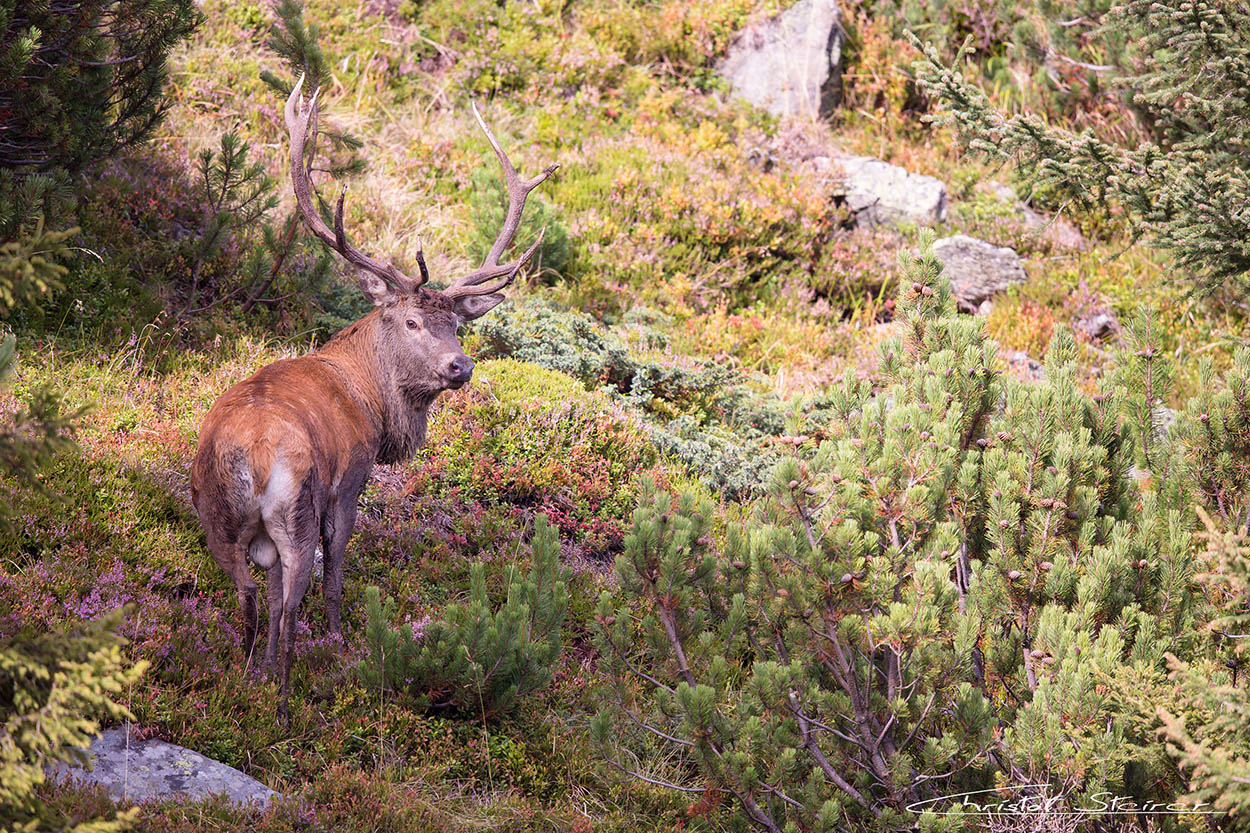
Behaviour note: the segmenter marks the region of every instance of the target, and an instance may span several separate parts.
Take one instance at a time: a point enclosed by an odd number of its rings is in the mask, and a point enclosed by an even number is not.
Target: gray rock
[[[1019,377],[1027,381],[1042,381],[1045,377],[1045,372],[1042,364],[1022,351],[1009,351],[1004,356],[1010,370]],[[1000,404],[1000,410],[1005,407],[1005,403]]]
[[[943,272],[950,281],[953,293],[961,307],[975,311],[983,301],[1015,284],[1028,280],[1019,255],[1012,249],[993,245],[981,240],[961,234],[937,240],[933,245],[933,253],[943,265]]]
[[[831,112],[840,99],[842,46],[845,36],[841,26],[841,15],[835,0],[801,0],[780,15],[748,27],[738,34],[717,70],[729,83],[734,94],[778,116],[799,115],[813,117]]]
[[[1106,340],[1119,332],[1121,328],[1116,318],[1107,312],[1094,312],[1077,319],[1074,323],[1075,330],[1084,334],[1090,339],[1096,341]]]
[[[1000,182],[991,181],[985,185],[998,200],[1011,206],[1022,224],[1039,237],[1048,241],[1057,248],[1084,251],[1087,247],[1087,242],[1076,226],[1060,215],[1049,216],[1036,211],[1025,202],[1018,199],[1014,189]]]
[[[921,224],[933,224],[945,219],[947,211],[947,192],[944,183],[932,177],[911,173],[901,167],[870,157],[847,156],[837,160],[843,173],[842,186],[848,208],[853,212],[857,226],[872,226],[909,221]]]
[[[1087,250],[1088,245],[1086,240],[1079,230],[1069,220],[1057,215],[1048,217],[1037,212],[1022,203],[1018,208],[1018,212],[1024,225],[1043,239],[1048,241],[1057,248],[1081,251]]]
[[[105,730],[90,746],[89,751],[93,759],[93,771],[62,765],[53,767],[50,774],[58,780],[70,777],[106,787],[115,799],[138,803],[152,800],[187,797],[198,800],[222,793],[237,804],[252,804],[263,807],[280,795],[242,772],[188,749],[157,740],[131,741],[127,749],[127,728],[119,727]]]

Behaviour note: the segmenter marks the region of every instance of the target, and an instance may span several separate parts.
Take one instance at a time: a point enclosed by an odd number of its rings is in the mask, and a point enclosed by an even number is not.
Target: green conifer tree
[[[1230,829],[1244,829],[1250,825],[1250,690],[1245,683],[1250,672],[1250,557],[1250,533],[1244,525],[1234,531],[1225,530],[1204,512],[1200,512],[1206,527],[1209,572],[1201,577],[1216,601],[1214,618],[1208,625],[1219,641],[1230,647],[1223,662],[1204,657],[1190,663],[1170,654],[1171,679],[1177,687],[1174,702],[1156,708],[1168,749],[1189,779],[1188,802],[1228,816]]]
[[[532,564],[527,574],[510,576],[506,600],[500,605],[492,605],[487,592],[483,564],[472,565],[469,602],[451,604],[416,637],[410,623],[397,630],[389,626],[394,604],[375,587],[368,588],[366,595],[368,657],[358,666],[361,679],[370,689],[407,693],[426,708],[454,710],[489,717],[511,710],[519,698],[548,684],[562,647],[562,626],[568,602],[567,571],[560,564],[557,532],[541,514],[536,520],[532,546]]]
[[[1077,386],[1072,333],[1058,331],[1047,356],[1045,380],[1030,384],[1000,373],[980,319],[957,315],[938,261],[926,253],[908,260],[898,306],[903,336],[884,343],[877,387],[850,377],[827,393],[836,415],[819,447],[780,463],[769,482],[768,497],[748,522],[730,524],[722,547],[715,546],[710,505],[651,493],[644,499],[616,566],[623,601],[604,593],[596,613],[597,642],[612,681],[609,708],[594,722],[595,735],[609,761],[626,772],[681,788],[730,795],[741,817],[762,830],[941,829],[959,825],[957,817],[922,812],[927,801],[962,791],[1044,784],[1050,798],[1071,799],[1103,790],[1144,800],[1171,799],[1184,790],[1155,735],[1155,718],[1124,692],[1163,678],[1166,651],[1193,658],[1206,650],[1197,630],[1203,599],[1194,589],[1198,555],[1187,496],[1195,495],[1192,467],[1175,463],[1140,486],[1130,473],[1135,455],[1130,395],[1123,390],[1087,397]],[[653,755],[658,744],[698,775],[680,783],[638,771],[633,755]],[[1185,456],[1163,437],[1151,463]]]
[[[190,34],[203,18],[191,0],[5,0],[0,3],[0,136],[0,241],[11,240],[38,215],[58,216],[66,198],[68,177],[97,161],[143,141],[162,118],[167,106],[162,94],[167,75],[166,59],[171,49]]]
[[[55,454],[72,444],[71,435],[76,414],[64,412],[60,397],[46,387],[31,392],[14,412],[0,414],[0,477],[9,478],[25,484],[37,483],[36,472]],[[32,230],[18,239],[0,245],[0,320],[16,306],[34,301],[48,291],[58,288],[67,269],[60,262],[66,258],[66,241],[78,232],[75,228],[60,232],[47,231],[40,219]],[[16,338],[0,331],[0,390],[7,384],[16,356]],[[0,501],[0,525],[10,523],[9,500]]]
[[[122,653],[123,640],[117,633],[122,614],[120,610],[66,632],[34,636],[0,633],[0,830],[16,833],[63,829],[69,833],[111,833],[129,828],[137,816],[137,809],[118,813],[115,818],[71,823],[55,816],[36,791],[47,781],[46,767],[55,763],[85,764],[84,749],[98,730],[100,718],[127,719],[133,717],[123,703],[125,693],[147,667],[145,661],[131,667]],[[0,600],[0,621],[11,622],[6,601]]]
[[[1206,0],[1129,0],[1107,13],[1103,25],[1108,38],[1135,38],[1140,70],[1124,70],[1106,81],[1124,94],[1157,139],[1132,145],[1111,143],[1088,130],[1077,134],[1052,126],[1032,113],[1005,117],[962,72],[965,52],[961,51],[949,68],[933,46],[923,46],[924,56],[914,67],[925,91],[945,105],[946,115],[973,149],[995,159],[1012,160],[1033,185],[1044,189],[1052,198],[1085,211],[1123,211],[1128,217],[1130,231],[1174,252],[1201,289],[1225,286],[1241,297],[1250,291],[1250,217],[1244,209],[1250,198],[1250,9],[1245,4]]]

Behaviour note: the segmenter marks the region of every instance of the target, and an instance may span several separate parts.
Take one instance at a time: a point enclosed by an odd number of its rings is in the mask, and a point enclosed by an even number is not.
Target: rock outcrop
[[[996,246],[978,239],[961,234],[937,240],[933,245],[933,253],[943,265],[943,273],[949,280],[954,294],[961,308],[974,311],[991,296],[1007,290],[1011,285],[1024,282],[1027,278],[1021,259],[1013,249]]]
[[[258,781],[233,768],[188,749],[157,740],[135,740],[132,736],[128,747],[126,727],[106,729],[88,748],[93,761],[92,771],[60,765],[53,768],[51,775],[59,780],[69,777],[104,786],[116,800],[138,803],[151,800],[184,797],[202,799],[212,795],[224,795],[236,803],[264,806],[279,795]]]
[[[829,113],[839,103],[841,84],[841,53],[845,36],[841,26],[841,15],[835,0],[801,0],[781,14],[748,27],[738,34],[717,71],[728,81],[734,94],[778,116],[817,116]]]
[[[946,220],[948,198],[946,184],[933,177],[912,173],[901,167],[876,158],[851,155],[838,150],[837,140],[827,123],[794,118],[784,123],[766,143],[750,149],[747,155],[766,171],[778,164],[819,185],[833,199],[838,200],[852,212],[850,219],[856,226],[869,227],[910,222],[922,225],[931,225]]]
[[[932,177],[912,173],[898,166],[870,157],[846,156],[833,159],[842,174],[842,186],[847,206],[853,214],[857,225],[872,226],[909,221],[924,225],[938,223],[945,219],[947,210],[947,191],[944,183]]]

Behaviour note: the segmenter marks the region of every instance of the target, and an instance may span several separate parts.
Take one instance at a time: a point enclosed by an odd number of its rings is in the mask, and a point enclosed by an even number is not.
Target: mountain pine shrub
[[[67,198],[65,187],[69,177],[95,162],[143,141],[164,116],[166,105],[163,95],[169,52],[195,29],[202,17],[193,0],[3,0],[0,4],[0,132],[6,139],[0,149],[0,241],[12,239],[19,229]]]
[[[434,710],[448,709],[489,718],[512,709],[520,698],[549,684],[562,644],[562,625],[568,603],[567,572],[559,563],[559,542],[555,530],[541,514],[535,521],[531,567],[525,575],[512,575],[504,604],[493,607],[488,596],[482,563],[472,565],[469,602],[448,604],[439,620],[428,623],[416,633],[411,622],[396,630],[389,625],[395,604],[375,587],[366,589],[368,657],[357,668],[364,685],[380,692],[394,692],[412,696],[420,706]]]
[[[622,598],[602,594],[593,625],[609,683],[609,707],[593,722],[594,737],[616,768],[653,782],[731,799],[739,818],[761,830],[948,829],[961,826],[958,817],[921,812],[927,802],[955,793],[1046,784],[1049,797],[1077,801],[1102,789],[1144,800],[1174,799],[1183,789],[1156,732],[1159,722],[1130,695],[1164,676],[1166,653],[1193,658],[1211,652],[1197,625],[1207,613],[1194,581],[1199,568],[1191,500],[1202,491],[1190,473],[1202,457],[1229,453],[1222,439],[1195,456],[1164,434],[1153,460],[1171,460],[1165,471],[1133,477],[1134,439],[1156,426],[1134,427],[1127,389],[1088,396],[1077,387],[1073,335],[1061,329],[1050,346],[1044,381],[1033,384],[1002,374],[980,318],[956,315],[948,285],[931,253],[907,259],[898,307],[904,334],[883,344],[878,386],[849,377],[827,393],[832,416],[823,442],[779,463],[766,485],[767,496],[748,519],[730,524],[718,546],[710,504],[651,492],[642,500],[616,567]],[[674,779],[639,770],[635,760],[653,760],[660,750],[681,760]],[[1212,394],[1230,413],[1245,387],[1236,373],[1229,393]]]
[[[83,833],[110,833],[130,828],[139,810],[119,812],[113,819],[59,819],[37,793],[47,779],[44,767],[61,762],[79,765],[86,761],[83,749],[98,731],[100,718],[127,719],[133,717],[123,702],[127,690],[143,673],[147,662],[129,665],[121,650],[124,640],[117,634],[123,617],[120,611],[78,625],[74,631],[33,636],[0,632],[0,831],[62,830]],[[0,622],[12,622],[6,603],[0,601]]]
[[[13,411],[0,414],[0,476],[25,483],[39,483],[35,476],[39,468],[49,462],[56,453],[73,446],[71,435],[77,413],[66,413],[59,395],[47,387],[40,387],[24,396]],[[16,307],[27,304],[52,290],[59,289],[67,268],[61,263],[67,257],[67,240],[77,233],[76,229],[59,232],[47,231],[41,219],[18,239],[0,244],[0,318],[6,317]],[[16,355],[16,338],[0,331],[0,393],[7,387]],[[7,500],[0,507],[0,531],[12,521]]]
[[[1250,7],[1216,0],[1129,0],[1104,15],[1102,31],[1108,39],[1137,38],[1140,67],[1118,73],[1107,81],[1123,92],[1156,139],[1115,144],[1087,130],[1078,134],[1053,126],[1031,112],[1005,118],[990,102],[985,93],[961,72],[966,52],[962,49],[950,67],[931,44],[913,67],[924,89],[948,108],[945,118],[955,125],[971,149],[998,160],[1010,160],[1053,201],[1093,213],[1123,213],[1131,232],[1174,252],[1200,289],[1225,287],[1242,298],[1250,289],[1250,217],[1244,209],[1250,197],[1250,30]]]
[[[1250,533],[1245,525],[1228,532],[1204,512],[1200,512],[1206,528],[1208,571],[1200,579],[1215,598],[1215,615],[1208,625],[1218,642],[1228,646],[1225,660],[1202,658],[1190,663],[1169,654],[1170,677],[1177,687],[1175,701],[1156,708],[1166,744],[1188,779],[1189,800],[1227,814],[1239,830],[1250,823],[1250,697],[1246,683],[1250,660]]]

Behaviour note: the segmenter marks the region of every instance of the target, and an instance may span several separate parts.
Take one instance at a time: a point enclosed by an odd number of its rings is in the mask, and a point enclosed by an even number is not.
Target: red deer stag
[[[527,195],[555,171],[554,164],[532,179],[522,180],[474,106],[473,110],[503,169],[509,203],[503,227],[481,266],[440,292],[422,287],[429,278],[422,252],[416,255],[421,277],[415,280],[349,245],[343,227],[343,191],[337,201],[332,230],[315,207],[311,172],[318,118],[317,93],[306,103],[301,95],[302,77],[285,104],[285,119],[290,138],[290,174],[299,212],[313,234],[345,259],[355,271],[360,288],[377,307],[310,355],[273,362],[220,396],[204,420],[190,477],[192,498],[214,560],[233,578],[242,610],[244,661],[251,662],[258,626],[257,590],[247,559],[267,571],[268,635],[265,664],[272,674],[277,668],[279,643],[282,647],[279,715],[286,719],[296,615],[309,584],[318,541],[324,554],[324,589],[329,632],[339,637],[344,551],[354,527],[358,499],[374,464],[400,461],[425,442],[429,406],[443,390],[460,388],[470,380],[474,364],[458,343],[457,326],[481,316],[503,300],[502,291],[537,250],[543,235],[513,263],[498,262],[518,230]]]

